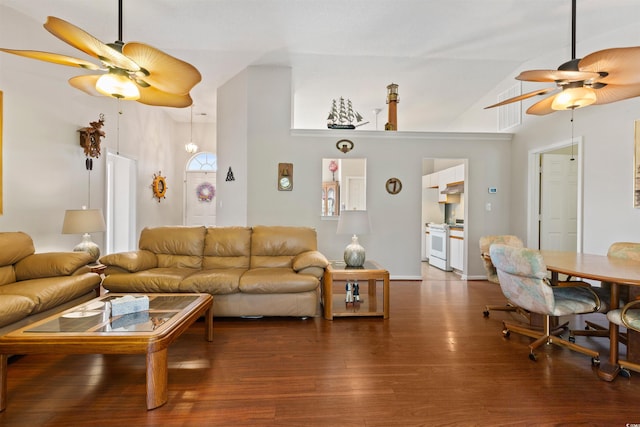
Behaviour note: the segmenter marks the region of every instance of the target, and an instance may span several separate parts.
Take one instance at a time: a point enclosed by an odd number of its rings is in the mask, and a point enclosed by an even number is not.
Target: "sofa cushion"
[[[248,269],[250,262],[251,240],[252,228],[244,227],[212,227],[207,229],[204,246],[204,257],[202,263],[202,269],[235,268],[241,268]]]
[[[99,285],[101,280],[99,275],[95,273],[85,273],[79,275],[43,278],[21,281],[5,285],[0,287],[0,294],[5,295],[12,294],[25,296],[34,301],[35,305],[33,312],[36,313],[55,307],[95,290]]]
[[[259,268],[251,269],[244,273],[240,279],[239,289],[243,293],[290,293],[305,292],[316,289],[319,285],[319,280],[315,277],[308,275],[303,275],[295,273],[291,268],[275,268]]]
[[[150,251],[156,254],[158,262],[158,267],[171,267],[200,268],[202,264],[202,259],[206,229],[204,226],[191,227],[181,226],[162,226],[164,227],[146,228],[142,230],[139,242],[139,249]]]
[[[1,266],[0,269],[0,286],[5,284],[12,283],[16,281],[15,269],[13,265],[7,265],[5,266]]]
[[[212,269],[199,271],[185,278],[180,284],[179,288],[180,292],[208,293],[213,295],[228,294],[239,292],[239,286],[240,278],[246,270],[238,268],[236,269]]]
[[[0,295],[0,327],[2,327],[22,319],[30,315],[36,305],[34,301],[25,296],[19,295],[3,294],[5,295]]]
[[[25,233],[21,232],[0,232],[0,248],[3,248],[0,252],[0,266],[12,265],[29,255],[35,253],[35,249],[31,237]]]
[[[125,271],[134,272],[157,267],[157,258],[154,253],[146,250],[139,250],[133,251],[109,254],[100,258],[100,263],[101,263],[109,267],[117,267]]]
[[[91,262],[92,256],[86,252],[48,252],[44,253],[33,254],[22,259],[15,264],[16,279],[19,281],[40,278],[72,275],[75,271]]]
[[[178,292],[181,281],[199,270],[186,268],[177,268],[160,267],[129,274],[115,274],[107,276],[103,281],[102,286],[106,289],[113,292],[134,292],[165,293]]]
[[[271,226],[254,226],[251,243],[251,268],[276,267],[292,267],[292,259],[297,255],[303,252],[317,250],[316,232],[313,228],[305,227]]]

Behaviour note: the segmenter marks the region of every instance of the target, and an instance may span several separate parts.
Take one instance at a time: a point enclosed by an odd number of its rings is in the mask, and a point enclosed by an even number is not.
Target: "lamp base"
[[[363,267],[365,260],[365,249],[359,244],[357,235],[353,235],[351,243],[345,248],[344,255],[344,260],[347,266],[352,267]]]
[[[73,250],[79,252],[86,252],[92,256],[91,263],[96,262],[100,255],[100,251],[99,247],[96,243],[92,241],[89,233],[85,233],[83,236],[83,240],[76,246],[75,246]]]

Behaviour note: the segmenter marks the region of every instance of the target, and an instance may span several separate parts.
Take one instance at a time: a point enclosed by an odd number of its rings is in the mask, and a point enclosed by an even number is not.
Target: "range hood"
[[[446,188],[439,193],[443,194],[459,194],[464,192],[464,182],[455,182],[457,183],[453,183],[447,184]]]

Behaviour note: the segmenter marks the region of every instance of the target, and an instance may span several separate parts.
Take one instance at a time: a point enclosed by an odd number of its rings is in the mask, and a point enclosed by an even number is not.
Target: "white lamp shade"
[[[368,212],[364,210],[345,210],[340,212],[340,214],[337,229],[337,234],[348,234],[355,235],[368,234],[370,231],[370,225]]]
[[[101,76],[96,83],[96,90],[104,95],[127,100],[136,100],[140,98],[140,93],[138,88],[134,82],[125,75],[118,73],[115,70]]]
[[[596,94],[593,88],[586,87],[570,87],[565,89],[554,98],[551,106],[553,110],[564,110],[576,108],[579,108],[590,105],[596,102]]]
[[[101,209],[79,209],[77,210],[66,210],[62,230],[62,234],[80,234],[105,231],[106,227],[103,215]]]

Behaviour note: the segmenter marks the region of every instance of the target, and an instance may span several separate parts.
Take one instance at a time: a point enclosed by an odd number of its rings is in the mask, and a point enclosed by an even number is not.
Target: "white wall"
[[[236,174],[236,185],[217,183],[224,189],[234,189],[234,195],[247,197],[247,225],[298,225],[315,227],[318,231],[319,249],[331,259],[340,259],[348,240],[336,234],[337,220],[321,219],[319,209],[322,174],[321,159],[340,157],[367,158],[367,205],[372,225],[372,233],[360,238],[369,259],[376,260],[386,267],[395,278],[420,278],[422,226],[422,162],[424,158],[468,158],[468,215],[466,231],[469,243],[468,274],[473,277],[484,273],[476,243],[483,234],[509,231],[511,135],[505,134],[456,134],[371,131],[291,130],[291,69],[283,67],[250,67],[218,91],[218,130],[236,127],[238,135],[218,135],[218,149],[222,161],[224,152],[241,166],[243,146],[240,139],[247,134],[247,191],[243,192],[244,176]],[[281,162],[294,163],[294,190],[290,191],[277,191],[277,164]],[[403,191],[395,196],[385,192],[385,181],[392,177],[398,177],[403,183]],[[241,219],[242,211],[235,206],[227,206],[226,198],[217,213],[229,218],[235,215]],[[334,145],[341,138],[351,139],[355,144],[354,150],[347,154],[340,153]],[[487,186],[497,186],[501,190],[495,195],[487,195]],[[485,202],[492,200],[494,209],[490,212],[484,210]],[[246,116],[238,117],[246,101]]]

